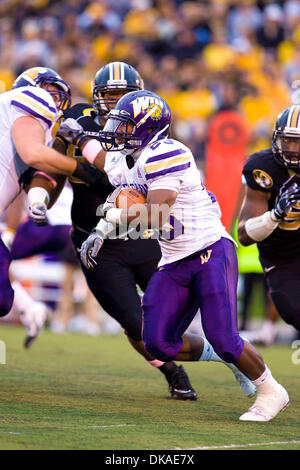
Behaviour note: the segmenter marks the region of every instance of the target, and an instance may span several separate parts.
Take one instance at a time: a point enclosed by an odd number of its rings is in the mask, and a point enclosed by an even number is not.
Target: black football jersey
[[[92,185],[87,185],[80,180],[71,176],[69,180],[73,190],[73,201],[71,211],[71,216],[73,225],[89,233],[95,226],[99,220],[99,216],[96,216],[97,207],[105,202],[108,195],[115,189],[110,183],[106,175],[93,166],[92,170],[98,180]],[[70,118],[76,119],[87,133],[97,139],[99,131],[103,128],[96,122],[96,113],[90,104],[81,103],[75,105],[64,113],[65,119]],[[81,153],[78,147],[64,141],[67,146],[67,156],[77,159],[81,162],[88,163]]]
[[[253,154],[247,159],[243,169],[243,174],[246,184],[254,190],[270,193],[270,198],[268,202],[269,210],[273,209],[276,204],[279,192],[281,187],[286,181],[290,179],[288,185],[293,184],[296,180],[300,183],[300,178],[292,171],[281,165],[275,160],[271,149],[267,149]],[[270,263],[284,263],[300,255],[300,201],[271,234],[271,235],[261,242],[257,242],[261,260],[264,265]]]

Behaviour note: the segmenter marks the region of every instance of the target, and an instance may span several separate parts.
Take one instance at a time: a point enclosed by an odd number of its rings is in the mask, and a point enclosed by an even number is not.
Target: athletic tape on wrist
[[[249,219],[245,222],[245,230],[248,236],[253,240],[257,242],[261,241],[268,237],[275,229],[278,225],[279,222],[271,219],[271,214],[269,210],[260,216]]]
[[[110,222],[114,224],[118,224],[118,226],[121,222],[121,219],[122,209],[118,208],[110,208],[107,212],[105,217],[106,221]]]
[[[94,162],[98,154],[101,150],[102,148],[100,142],[94,139],[92,139],[85,145],[82,151],[82,155],[90,162],[88,163],[94,164]]]
[[[96,231],[101,233],[104,239],[114,228],[114,225],[110,222],[102,218],[100,220],[95,228]]]
[[[44,188],[38,187],[34,187],[29,190],[28,194],[28,198],[29,206],[32,206],[41,203],[48,205],[50,198],[49,194]]]

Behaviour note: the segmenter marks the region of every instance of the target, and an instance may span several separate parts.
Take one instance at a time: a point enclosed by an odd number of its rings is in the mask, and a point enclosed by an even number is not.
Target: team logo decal
[[[273,181],[270,175],[264,171],[259,169],[255,169],[252,173],[255,181],[258,185],[264,188],[271,188],[273,185]]]
[[[155,119],[160,119],[162,115],[163,102],[159,99],[155,97],[143,96],[138,98],[137,98],[133,101],[131,103],[133,107],[133,113],[134,117],[137,117],[141,112],[145,111],[151,113],[151,117]]]
[[[151,104],[147,110],[147,113],[152,111],[151,115],[152,119],[157,120],[159,120],[160,119],[162,115],[162,111],[161,107],[157,104],[153,104],[155,103]]]

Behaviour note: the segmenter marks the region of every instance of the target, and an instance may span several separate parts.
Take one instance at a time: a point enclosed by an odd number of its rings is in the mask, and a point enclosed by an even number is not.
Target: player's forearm
[[[45,189],[49,195],[48,210],[52,207],[58,198],[64,186],[66,179],[65,175],[51,174],[49,175],[43,172],[37,171],[32,179],[31,184],[30,182],[29,190],[34,187],[39,187]]]
[[[100,142],[95,139],[91,139],[83,145],[80,149],[83,156],[92,164],[98,169],[102,172],[105,173],[104,169],[105,163],[106,152],[102,149]]]
[[[128,225],[131,223],[135,222],[136,225],[140,225],[146,228],[153,229],[159,229],[165,224],[168,219],[170,212],[170,208],[168,204],[149,204],[136,204],[126,209],[122,209],[114,208],[109,209],[106,214],[106,220],[112,223],[117,224]]]
[[[61,154],[55,150],[49,147],[42,145],[36,145],[30,151],[22,153],[21,157],[28,165],[38,170],[44,171],[50,173],[60,173],[69,176],[73,175],[77,165],[75,160],[66,157]]]

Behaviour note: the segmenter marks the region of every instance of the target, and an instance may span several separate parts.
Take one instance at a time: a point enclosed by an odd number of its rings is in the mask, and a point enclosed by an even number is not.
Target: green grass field
[[[289,390],[291,406],[270,423],[245,423],[237,419],[252,404],[253,399],[244,398],[229,369],[218,363],[186,363],[185,367],[199,396],[197,402],[183,402],[170,399],[166,382],[162,374],[150,366],[132,350],[124,335],[90,337],[78,334],[60,335],[45,331],[29,351],[22,348],[25,330],[21,327],[13,327],[0,325],[0,339],[6,343],[6,364],[0,364],[0,450],[29,449],[69,449],[142,450],[221,448],[244,449],[300,449],[300,365],[294,365],[291,360],[293,350],[287,345],[276,345],[261,351],[273,374]]]

